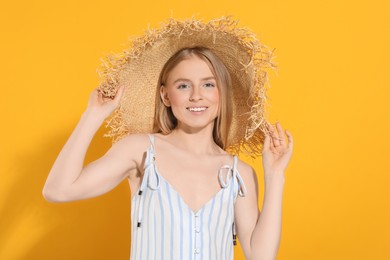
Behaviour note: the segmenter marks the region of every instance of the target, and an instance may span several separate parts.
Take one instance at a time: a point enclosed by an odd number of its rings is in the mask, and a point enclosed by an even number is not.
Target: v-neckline
[[[214,200],[224,191],[226,187],[224,188],[220,182],[221,189],[217,192],[208,200],[197,210],[196,211],[192,209],[189,205],[171,183],[161,175],[157,167],[155,157],[156,157],[155,144],[155,138],[152,134],[151,136],[149,136],[151,143],[151,147],[147,150],[147,154],[146,158],[150,159],[148,163],[150,164],[154,164],[154,170],[158,176],[160,178],[165,182],[174,193],[176,193],[183,205],[184,205],[190,210],[193,215],[196,215],[206,207]],[[233,157],[233,165],[229,165],[231,171],[234,171],[234,166],[235,161]],[[232,178],[228,181],[232,182],[233,180],[233,175]],[[228,183],[228,186],[230,186],[230,183]],[[155,158],[150,158],[152,156]],[[138,191],[140,188],[139,186]],[[144,175],[143,178],[145,177]],[[141,182],[142,184],[142,179]]]
[[[223,187],[218,191],[209,199],[198,209],[196,211],[192,209],[189,205],[184,199],[181,195],[168,180],[165,179],[159,172],[156,165],[155,166],[155,170],[161,180],[163,180],[169,187],[174,193],[176,193],[183,205],[184,205],[191,211],[193,215],[196,215],[206,207],[214,200],[218,197],[220,193],[221,193],[225,190]],[[229,180],[232,181],[232,180],[233,179]]]

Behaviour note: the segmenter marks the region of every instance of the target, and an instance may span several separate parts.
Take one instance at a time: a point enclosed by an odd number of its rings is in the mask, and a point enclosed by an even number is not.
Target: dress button
[[[194,251],[195,254],[199,254],[200,253],[200,249],[198,248],[197,247]]]
[[[195,230],[196,233],[199,233],[200,231],[199,227],[196,227]]]

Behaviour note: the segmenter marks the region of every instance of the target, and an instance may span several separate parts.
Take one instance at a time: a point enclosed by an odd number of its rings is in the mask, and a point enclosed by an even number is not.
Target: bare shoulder
[[[255,192],[257,189],[257,185],[258,185],[256,173],[255,171],[250,165],[238,158],[237,163],[237,169],[244,182],[246,187],[250,190],[254,189]]]
[[[124,137],[118,141],[113,144],[112,148],[123,150],[129,150],[134,151],[139,150],[143,150],[147,149],[150,145],[150,141],[147,134],[131,134]]]
[[[251,174],[255,171],[254,170],[250,165],[238,158],[237,163],[237,169],[240,173],[245,174]]]
[[[146,134],[132,134],[126,136],[118,141],[114,143],[107,153],[111,156],[119,157],[124,160],[128,160],[133,162],[137,165],[137,169],[142,163],[146,151],[150,145],[150,140]]]

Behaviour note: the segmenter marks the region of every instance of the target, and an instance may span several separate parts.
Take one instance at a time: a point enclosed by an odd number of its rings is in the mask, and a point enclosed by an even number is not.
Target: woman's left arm
[[[264,179],[264,199],[261,214],[259,213],[257,201],[258,196],[256,175],[252,172],[252,174],[243,174],[244,181],[247,186],[247,195],[237,199],[235,210],[237,231],[237,234],[247,259],[254,260],[267,260],[276,259],[277,253],[279,248],[281,232],[282,206],[282,198],[284,187],[284,172],[291,157],[293,144],[293,140],[291,135],[286,129],[286,134],[289,140],[287,144],[281,125],[277,122],[275,131],[272,125],[268,127],[270,134],[265,137],[262,156],[263,157]]]

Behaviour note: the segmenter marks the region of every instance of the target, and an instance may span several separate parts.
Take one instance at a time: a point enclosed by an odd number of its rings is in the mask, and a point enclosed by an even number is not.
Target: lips
[[[199,106],[201,107],[187,107],[187,111],[188,110],[191,112],[201,112],[206,110],[208,108],[204,106]]]

